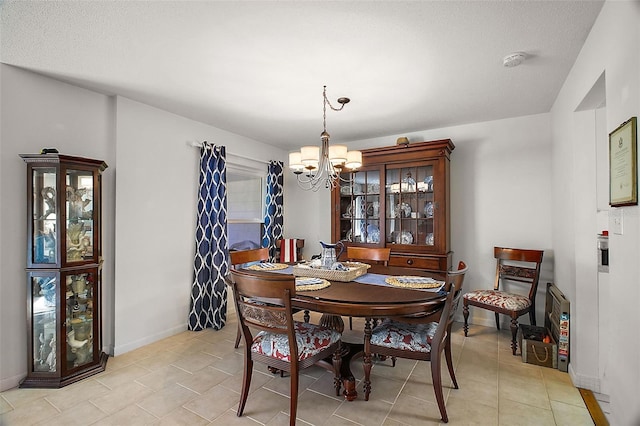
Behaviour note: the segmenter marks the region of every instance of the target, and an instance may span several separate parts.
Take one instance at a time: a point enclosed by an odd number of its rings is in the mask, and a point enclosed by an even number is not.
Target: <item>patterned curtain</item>
[[[196,247],[194,265],[194,280],[192,286],[188,330],[198,331],[209,327],[220,329],[225,325],[226,319],[227,290],[223,277],[228,273],[228,264],[226,254],[228,250],[227,223],[226,155],[224,146],[216,146],[205,142],[201,147],[199,189],[196,236]]]
[[[277,161],[270,161],[268,167],[264,222],[264,232],[262,242],[262,247],[269,247],[271,260],[275,262],[279,261],[276,257],[276,240],[283,238],[283,183],[284,177],[283,166],[283,162]]]

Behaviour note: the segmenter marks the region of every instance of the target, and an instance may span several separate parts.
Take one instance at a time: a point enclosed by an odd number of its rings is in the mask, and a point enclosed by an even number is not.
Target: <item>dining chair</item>
[[[232,269],[236,269],[241,265],[254,262],[260,262],[269,260],[269,248],[259,248],[255,249],[236,251],[230,251],[230,263]],[[241,338],[241,328],[238,321],[237,333],[234,348],[238,348]]]
[[[299,371],[313,365],[321,366],[334,374],[334,384],[336,395],[340,395],[341,337],[339,332],[325,327],[303,322],[293,321],[291,299],[296,293],[295,277],[291,275],[277,274],[254,274],[239,270],[232,270],[227,280],[233,291],[235,304],[244,339],[244,372],[240,400],[237,412],[238,417],[242,416],[249,392],[254,362],[260,362],[278,370],[290,372],[290,425],[295,425],[297,408]],[[252,329],[259,330],[259,334],[253,335]],[[260,299],[269,303],[259,303]],[[328,357],[333,361],[327,362]]]
[[[390,256],[391,248],[378,248],[360,247],[350,246],[347,247],[346,256],[349,261],[364,261],[365,263],[374,262],[388,267]],[[351,331],[353,328],[353,321],[352,317],[349,317],[349,327]]]
[[[468,336],[468,328],[469,306],[473,306],[495,312],[496,328],[500,331],[499,314],[508,315],[511,319],[510,327],[512,335],[511,347],[513,355],[516,355],[517,345],[518,318],[529,312],[530,325],[536,325],[535,306],[535,301],[543,256],[544,251],[525,249],[494,247],[494,256],[496,260],[496,270],[493,290],[477,290],[464,294],[463,299],[464,335]],[[506,284],[523,284],[529,289],[526,295],[505,291]]]
[[[292,262],[298,262],[303,260],[302,249],[303,251],[305,240],[303,239],[277,239],[275,242],[275,246],[276,250],[275,255],[275,259],[285,263]],[[294,250],[287,251],[286,246],[287,244],[291,244],[293,246]]]
[[[396,357],[415,360],[430,361],[433,387],[441,416],[443,422],[447,423],[448,419],[442,389],[441,364],[441,356],[443,351],[454,389],[458,389],[458,385],[453,367],[451,347],[451,328],[462,294],[462,287],[465,275],[468,269],[465,263],[460,261],[457,271],[449,271],[446,276],[443,290],[448,292],[438,321],[426,322],[431,318],[410,317],[398,319],[385,319],[372,330],[365,326],[364,365],[364,382],[365,400],[369,399],[371,388],[370,374],[372,365],[371,358],[372,353],[385,356],[392,357],[394,364]]]

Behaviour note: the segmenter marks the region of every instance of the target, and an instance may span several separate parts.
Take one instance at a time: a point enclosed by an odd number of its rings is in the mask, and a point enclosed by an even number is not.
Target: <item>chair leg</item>
[[[459,387],[456,379],[452,361],[451,340],[450,335],[450,331],[449,329],[447,337],[444,343],[445,345],[444,349],[446,362],[447,364],[449,373],[453,383],[455,389],[458,389]]]
[[[243,411],[245,406],[249,391],[251,382],[253,366],[253,361],[251,360],[249,351],[246,351],[245,355],[244,364],[244,370],[243,381],[240,400],[237,413],[238,417],[242,416]]]
[[[446,410],[445,405],[442,388],[440,352],[431,352],[431,369],[433,386],[435,395],[438,405],[442,420],[444,423],[448,423],[448,418]]]
[[[500,330],[499,313],[495,312],[494,315],[495,313],[495,318],[497,330]]]
[[[469,305],[467,305],[467,301],[465,299],[464,304],[462,307],[462,315],[464,318],[464,337],[467,337],[469,334]]]
[[[517,337],[518,323],[517,318],[512,318],[511,321],[510,327],[512,335],[512,340],[511,344],[512,350],[513,355],[516,355],[517,345]]]
[[[332,357],[332,361],[335,372],[334,381],[334,386],[336,390],[336,396],[340,396],[341,380],[341,368],[342,364],[341,347],[339,347],[334,353]]]
[[[530,319],[530,323],[532,326],[536,326],[535,306],[535,305],[536,304],[532,304],[532,305],[529,312]]]
[[[468,327],[469,307],[466,300],[466,299],[463,302],[463,310],[464,326],[463,326],[465,338],[466,337],[468,336]]]
[[[234,346],[234,348],[238,348],[241,338],[242,334],[241,331],[241,327],[238,321],[237,334]]]
[[[295,426],[296,422],[297,410],[298,388],[299,382],[299,372],[296,366],[292,366],[292,369],[290,379],[290,392],[291,396],[290,401],[290,426]]]
[[[349,317],[349,329],[352,330],[353,328],[353,324],[352,317]]]
[[[365,401],[369,401],[369,396],[371,389],[370,375],[372,364],[372,356],[370,347],[371,331],[370,319],[366,317],[365,321],[364,336],[364,352],[363,356],[364,378],[364,382],[363,387],[365,395]]]

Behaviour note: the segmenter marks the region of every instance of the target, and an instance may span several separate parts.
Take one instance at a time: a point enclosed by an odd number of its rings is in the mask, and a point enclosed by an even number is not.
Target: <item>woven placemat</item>
[[[443,285],[443,282],[434,280],[434,279],[428,277],[412,276],[395,276],[385,278],[385,282],[388,284],[399,287],[422,289],[429,289],[438,288]]]
[[[246,269],[257,271],[269,271],[286,269],[289,265],[280,263],[268,263],[264,262],[266,263],[258,263],[250,266]]]
[[[324,279],[309,277],[296,277],[296,291],[310,291],[323,289],[328,287],[332,284],[330,282]],[[313,281],[308,284],[303,283],[306,281]]]

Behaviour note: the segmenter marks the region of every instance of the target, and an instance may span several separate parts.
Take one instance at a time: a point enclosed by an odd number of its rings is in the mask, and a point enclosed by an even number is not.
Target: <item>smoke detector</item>
[[[521,52],[515,52],[508,55],[503,58],[503,64],[504,66],[509,68],[517,66],[521,64],[526,58],[526,57],[525,53]]]

